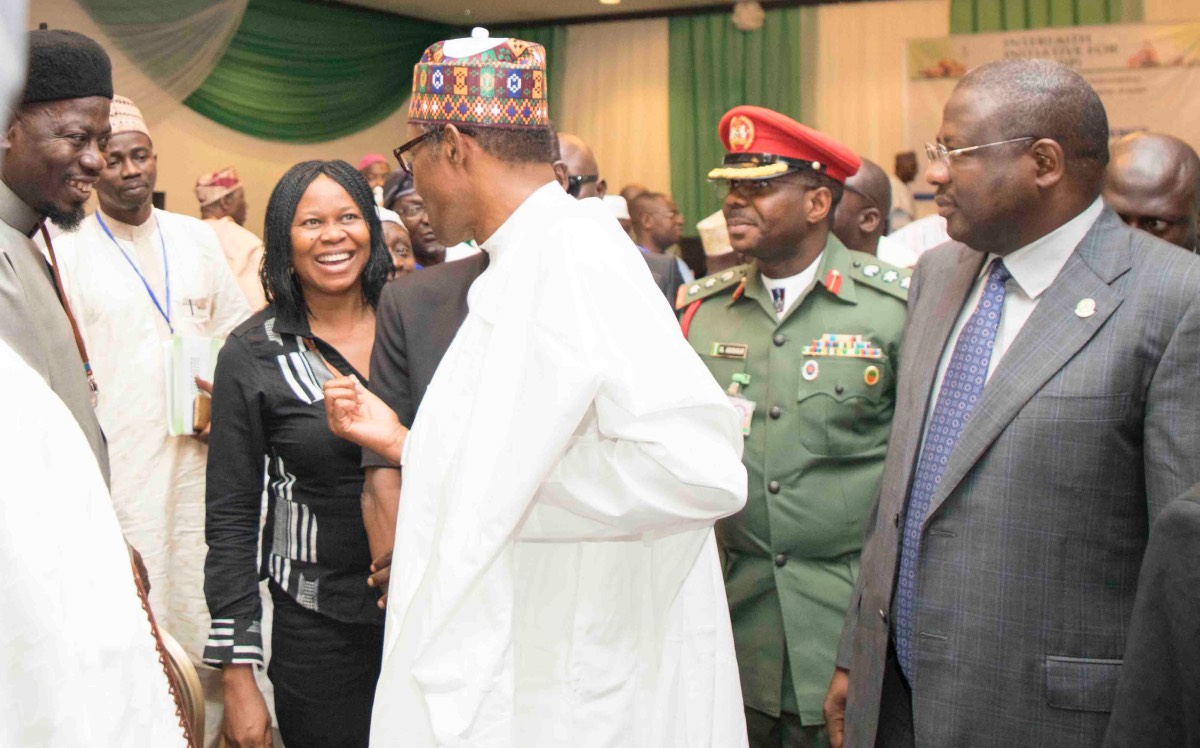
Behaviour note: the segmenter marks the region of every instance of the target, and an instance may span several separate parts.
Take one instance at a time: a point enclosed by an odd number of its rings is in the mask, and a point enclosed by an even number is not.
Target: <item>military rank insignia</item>
[[[802,353],[808,356],[820,356],[877,359],[883,358],[883,352],[870,341],[864,339],[862,335],[826,334],[819,339],[813,341],[811,345],[804,347]]]

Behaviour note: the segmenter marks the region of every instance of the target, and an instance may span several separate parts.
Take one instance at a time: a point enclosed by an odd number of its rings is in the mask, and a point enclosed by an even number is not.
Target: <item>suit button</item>
[[[882,621],[885,625],[889,623],[887,613],[883,609],[879,609],[878,613]]]
[[[840,395],[844,393],[844,386],[840,384],[836,384],[834,389],[836,394]]]
[[[786,565],[787,561],[787,555],[783,553],[778,553],[774,558],[774,562],[775,566],[781,568]]]
[[[895,527],[899,528],[900,524],[900,514],[896,513],[893,518],[893,523]]]
[[[780,485],[778,481],[770,481],[767,486],[767,490],[772,494],[778,494],[780,490]]]
[[[786,341],[786,336],[781,333],[776,333],[773,337],[773,343],[777,346],[783,346]]]
[[[778,419],[781,415],[781,408],[778,406],[771,406],[768,412],[769,417],[772,419]]]

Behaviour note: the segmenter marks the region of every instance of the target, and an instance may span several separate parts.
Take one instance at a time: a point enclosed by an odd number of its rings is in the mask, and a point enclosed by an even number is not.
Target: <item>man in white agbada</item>
[[[101,210],[84,219],[77,231],[53,239],[66,291],[88,350],[99,388],[97,414],[109,445],[112,501],[127,541],[142,554],[151,584],[150,601],[159,623],[177,639],[195,662],[205,687],[208,705],[206,735],[218,736],[220,715],[219,672],[200,664],[210,622],[203,591],[206,445],[197,438],[168,435],[166,368],[163,345],[173,334],[223,338],[251,312],[211,228],[197,219],[154,209],[151,201],[156,177],[157,158],[144,120],[132,101],[115,95],[111,111],[112,134],[107,151],[107,163],[96,186]]]
[[[0,418],[0,451],[4,485],[0,498],[0,563],[6,571],[0,578],[0,696],[5,716],[0,721],[0,745],[26,748],[108,746],[186,746],[149,623],[135,587],[128,552],[96,460],[75,418],[41,376],[0,340],[0,380],[7,393]]]
[[[633,244],[600,201],[573,201],[554,180],[545,93],[545,53],[541,46],[512,39],[475,38],[435,44],[416,67],[408,144],[397,151],[417,180],[438,240],[448,244],[475,238],[490,264],[469,290],[467,316],[428,388],[409,433],[380,401],[351,379],[336,378],[325,386],[332,429],[403,465],[390,585],[383,666],[374,707],[371,746],[717,748],[746,746],[744,717],[727,607],[712,524],[742,507],[747,493],[739,423],[726,397],[685,342]],[[454,95],[452,66],[489,83],[460,108],[442,106]]]

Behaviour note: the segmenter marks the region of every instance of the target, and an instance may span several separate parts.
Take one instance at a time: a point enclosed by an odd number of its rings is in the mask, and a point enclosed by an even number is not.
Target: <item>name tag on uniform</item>
[[[748,345],[737,343],[713,343],[712,350],[712,356],[720,358],[733,359],[746,359],[748,354]]]

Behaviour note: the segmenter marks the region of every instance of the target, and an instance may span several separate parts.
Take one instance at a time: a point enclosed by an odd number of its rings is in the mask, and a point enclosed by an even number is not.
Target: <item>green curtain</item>
[[[764,106],[801,120],[804,95],[801,72],[816,44],[805,44],[804,32],[814,30],[815,22],[806,9],[793,7],[768,10],[762,29],[747,33],[734,28],[729,12],[671,18],[669,24],[669,129],[672,197],[685,217],[685,235],[696,236],[695,222],[719,209],[724,196],[716,186],[707,182],[707,171],[720,164],[725,152],[717,132],[721,116],[732,107],[744,104]]]
[[[952,34],[1032,29],[1048,27],[1092,25],[1142,21],[1142,0],[951,0],[950,15],[950,30]]]
[[[368,10],[307,0],[250,0],[242,21],[223,58],[202,85],[184,102],[193,110],[229,128],[263,139],[302,143],[326,141],[360,131],[393,113],[411,91],[413,67],[426,47],[439,40],[460,35],[454,27]]]
[[[492,30],[491,35],[497,37],[503,36],[536,43],[545,47],[547,57],[548,94],[550,98],[550,112],[552,122],[556,123],[560,121],[562,109],[561,93],[566,73],[567,25],[546,25],[530,27],[505,27]]]

